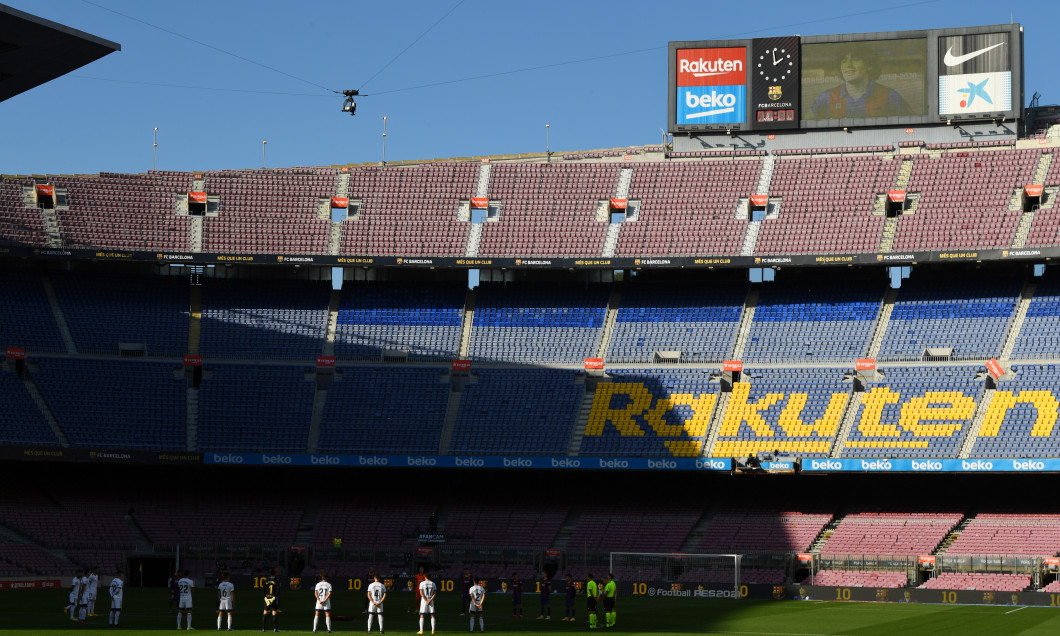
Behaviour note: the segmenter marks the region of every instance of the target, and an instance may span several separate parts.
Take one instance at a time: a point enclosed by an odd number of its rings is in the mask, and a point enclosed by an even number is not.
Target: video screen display
[[[1011,110],[1013,92],[1008,33],[983,33],[939,37],[939,115],[959,117],[979,113],[1005,112]]]
[[[877,118],[927,115],[926,87],[927,79],[927,38],[922,38],[802,44],[801,113],[803,121],[840,120],[869,120]]]

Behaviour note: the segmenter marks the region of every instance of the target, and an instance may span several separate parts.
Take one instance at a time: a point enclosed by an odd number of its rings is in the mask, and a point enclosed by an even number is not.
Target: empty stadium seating
[[[447,361],[457,358],[458,354],[465,285],[441,283],[429,284],[410,284],[345,281],[337,317],[335,344],[336,357],[343,360],[380,360],[384,350],[408,350],[407,359],[411,361]]]
[[[41,274],[33,270],[23,269],[4,269],[0,278],[0,304],[11,309],[4,314],[4,320],[0,320],[0,338],[5,346],[24,347],[29,352],[54,352],[65,351],[65,346],[46,294]]]
[[[183,375],[175,376],[174,370],[180,368],[172,363],[50,358],[39,360],[39,370],[32,372],[35,382],[72,446],[79,447],[171,450],[185,449],[187,440],[186,419],[186,390]]]
[[[464,392],[449,448],[450,453],[503,455],[517,448],[521,454],[541,456],[566,455],[577,416],[577,410],[584,393],[584,386],[575,382],[578,378],[575,372],[539,369],[490,369],[479,371],[476,376],[477,382],[465,385]]]
[[[1011,205],[1015,191],[1032,182],[1042,152],[1037,149],[1002,149],[935,153],[913,155],[913,167],[907,191],[920,194],[916,212],[899,217],[894,243],[894,250],[1001,248],[1010,246],[1022,215],[1018,206]]]
[[[962,519],[963,513],[856,512],[845,515],[820,550],[821,555],[859,555],[914,556],[932,554],[945,537]]]
[[[234,450],[302,452],[306,449],[315,387],[314,382],[306,380],[306,373],[314,368],[289,365],[255,365],[217,364],[204,368],[204,378],[199,390],[198,429],[198,448],[205,451]]]
[[[784,285],[763,287],[755,311],[750,333],[742,357],[743,361],[767,363],[804,361],[824,362],[847,362],[865,355],[882,299],[882,280],[841,280],[835,281],[798,281]]]
[[[1046,276],[1038,279],[1033,297],[1028,306],[1026,315],[1010,355],[1011,359],[1046,358],[1060,357],[1060,292],[1060,278],[1051,270],[1047,270]]]
[[[528,285],[505,285],[497,283],[486,283],[479,286],[470,343],[469,358],[474,361],[577,364],[596,353],[605,316],[609,289],[603,285],[554,285],[544,288]]]
[[[697,546],[697,550],[704,553],[802,552],[807,550],[833,517],[832,512],[804,512],[793,510],[770,510],[755,506],[744,507],[730,506],[716,511]]]
[[[238,170],[212,171],[204,173],[205,194],[219,196],[219,209],[217,216],[207,215],[203,221],[203,250],[209,252],[236,253],[327,254],[331,223],[330,218],[319,218],[320,200],[334,197],[336,168],[286,169],[251,171]]]
[[[825,457],[830,453],[839,429],[840,419],[851,396],[851,384],[844,381],[843,369],[814,368],[810,369],[778,369],[756,368],[744,370],[742,381],[734,383],[712,456],[742,458],[762,452],[778,451],[802,457]]]
[[[628,551],[666,553],[677,551],[699,518],[700,511],[683,505],[646,505],[635,511],[616,503],[586,504],[567,542],[567,549],[576,552],[591,549],[597,550]]]
[[[634,167],[628,195],[628,199],[641,201],[637,219],[622,223],[615,254],[619,256],[673,256],[731,254],[739,254],[746,231],[748,220],[736,218],[740,199],[756,192],[762,166],[760,157],[731,159],[712,159],[705,161],[679,161],[666,163],[638,164]]]
[[[990,406],[978,431],[970,457],[1055,457],[1060,455],[1060,434],[1055,425],[1058,408],[1054,391],[1060,383],[1060,372],[1055,365],[1014,365],[1011,369],[1012,377],[1005,376],[997,381],[997,390],[994,394]]]
[[[919,587],[923,589],[961,589],[985,591],[1016,592],[1029,588],[1032,576],[1019,574],[943,572],[930,579]]]
[[[119,354],[119,344],[143,344],[143,356],[180,356],[188,350],[189,293],[186,277],[111,276],[83,273],[52,273],[50,276],[79,353]]]
[[[496,163],[491,166],[489,198],[502,206],[496,219],[483,224],[479,256],[578,256],[601,253],[608,222],[596,219],[597,202],[615,196],[619,172],[619,164],[558,164]]]
[[[901,161],[877,155],[830,155],[821,157],[780,158],[776,161],[768,195],[781,198],[778,217],[764,220],[754,250],[759,254],[842,252],[872,252],[879,248],[884,222],[883,214],[872,214],[876,198],[894,187]]]
[[[40,210],[35,207],[28,207],[25,203],[23,194],[25,189],[33,186],[33,179],[0,176],[0,246],[32,245],[39,246],[48,246],[49,242]]]
[[[14,372],[0,368],[0,395],[4,395],[4,406],[0,410],[0,444],[35,445],[59,445],[59,440],[52,430],[21,380]]]
[[[1000,513],[982,512],[970,519],[959,536],[946,551],[946,555],[1001,556],[1053,556],[1060,552],[1060,515],[1048,513]]]
[[[180,192],[187,193],[192,182],[188,173],[164,173],[153,172],[145,174],[101,173],[97,176],[56,176],[49,180],[55,187],[67,189],[68,208],[57,208],[55,214],[62,237],[63,246],[69,248],[104,248],[134,250],[190,251],[190,217],[176,214],[176,200]]]
[[[988,359],[999,354],[1003,338],[1009,326],[1016,304],[1019,286],[1015,281],[989,279],[970,280],[966,277],[937,276],[929,278],[913,278],[905,284],[898,295],[877,360],[923,360],[929,349],[942,349],[940,353],[955,360]]]
[[[800,583],[805,584],[811,584],[819,586],[892,588],[900,588],[908,586],[908,576],[906,572],[886,571],[872,571],[826,570],[815,572],[812,578],[808,577]]]
[[[708,369],[668,369],[664,371],[637,369],[613,369],[608,372],[613,382],[598,384],[579,452],[580,456],[597,456],[604,455],[663,457],[678,456],[700,456],[719,390]]]
[[[202,354],[210,357],[292,360],[313,360],[322,351],[328,316],[329,288],[324,281],[261,281],[209,279],[202,287]]]
[[[725,284],[697,287],[690,283],[663,283],[656,281],[639,282],[635,279],[623,289],[621,305],[618,310],[606,357],[607,363],[642,363],[655,362],[655,352],[680,352],[680,360],[685,363],[716,362],[726,359],[731,355],[746,290],[745,285]]]
[[[437,368],[340,367],[341,377],[331,382],[320,426],[319,450],[324,452],[437,454],[451,388]]]
[[[343,222],[339,253],[410,256],[463,256],[471,223],[457,220],[458,199],[467,199],[474,194],[479,164],[463,162],[438,162],[413,166],[391,167],[365,166],[349,168],[349,198],[363,201],[356,217]]]
[[[956,457],[972,420],[976,405],[981,399],[985,383],[976,379],[982,368],[965,366],[879,367],[877,377],[860,396],[856,423],[842,446],[842,457],[898,457],[939,458]]]

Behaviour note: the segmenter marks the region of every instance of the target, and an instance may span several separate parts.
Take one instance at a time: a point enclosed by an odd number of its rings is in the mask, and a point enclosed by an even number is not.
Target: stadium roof
[[[4,101],[88,64],[110,53],[122,49],[119,44],[77,30],[0,4],[0,101]]]

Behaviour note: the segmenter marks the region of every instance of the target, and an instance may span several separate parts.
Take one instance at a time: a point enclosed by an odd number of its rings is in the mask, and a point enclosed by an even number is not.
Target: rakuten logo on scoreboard
[[[746,51],[744,47],[724,48],[677,49],[677,87],[704,86],[721,86],[746,85],[746,71],[745,67]]]
[[[744,122],[746,111],[746,49],[742,47],[719,48],[679,49],[676,53],[677,75],[676,98],[677,124],[731,124]]]

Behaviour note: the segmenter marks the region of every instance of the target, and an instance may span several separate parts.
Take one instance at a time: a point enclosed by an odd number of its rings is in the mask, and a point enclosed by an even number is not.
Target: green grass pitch
[[[735,601],[630,597],[618,599],[618,625],[607,633],[625,636],[707,634],[802,636],[883,635],[912,636],[922,634],[1000,635],[1060,633],[1060,608],[995,606],[922,605],[809,601]],[[175,630],[176,616],[167,612],[169,596],[165,590],[128,588],[119,630],[109,629],[103,608],[110,606],[105,594],[97,609],[101,613],[84,626],[70,621],[62,612],[68,592],[64,590],[24,590],[0,592],[0,634],[69,634],[75,632],[114,632],[133,635]],[[551,621],[536,620],[538,605],[535,595],[526,595],[525,619],[513,619],[509,597],[490,594],[486,602],[486,633],[537,636],[588,632],[584,599],[579,599],[577,623],[561,622],[564,610],[562,597],[554,597]],[[282,594],[281,631],[307,634],[312,628],[313,602],[309,590]],[[364,633],[367,629],[360,594],[351,592],[337,592],[333,599],[334,632]],[[386,634],[415,634],[418,628],[416,615],[405,612],[411,602],[409,593],[396,593],[386,600]],[[258,591],[237,591],[234,630],[261,632],[261,599]],[[459,616],[460,602],[457,594],[442,594],[438,600],[438,633],[468,633],[468,617]],[[211,590],[201,589],[197,591],[193,625],[197,631],[216,631],[215,600]]]

